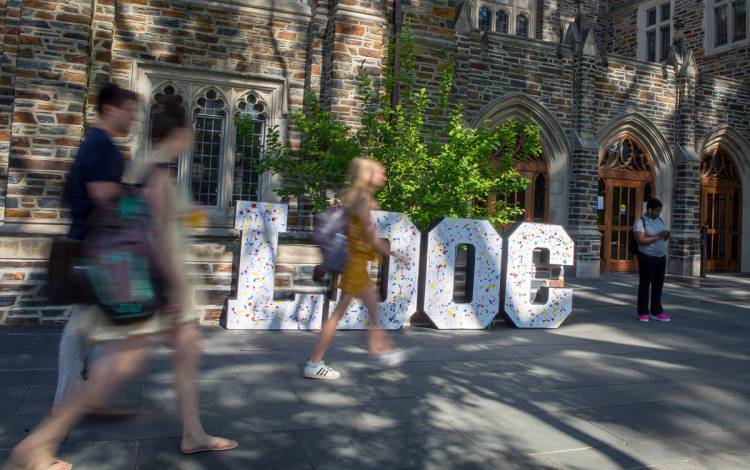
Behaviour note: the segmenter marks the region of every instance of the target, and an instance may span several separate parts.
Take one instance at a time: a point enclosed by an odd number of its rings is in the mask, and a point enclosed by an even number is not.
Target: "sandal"
[[[210,445],[193,449],[188,450],[180,449],[181,453],[187,455],[201,453],[205,452],[222,451],[227,451],[232,450],[238,447],[238,442],[233,440],[221,438],[214,438],[213,443],[214,441],[215,445]]]
[[[72,464],[66,461],[58,459],[54,459],[49,466],[41,467],[43,466],[22,466],[18,464],[11,461],[6,464],[1,470],[72,470],[73,466]]]

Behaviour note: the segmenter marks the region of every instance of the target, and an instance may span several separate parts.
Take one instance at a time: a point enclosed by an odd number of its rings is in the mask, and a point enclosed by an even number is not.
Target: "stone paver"
[[[231,453],[185,457],[178,453],[180,432],[169,350],[157,347],[150,369],[120,393],[115,401],[141,410],[134,417],[115,419],[87,419],[68,434],[60,453],[81,469],[413,469],[687,469],[750,469],[750,277],[715,277],[709,281],[668,281],[664,302],[675,320],[670,324],[640,324],[633,319],[634,276],[620,275],[579,283],[573,314],[559,330],[517,330],[498,323],[487,331],[442,331],[413,327],[393,334],[398,344],[423,348],[415,359],[396,370],[380,370],[367,357],[364,331],[340,332],[326,361],[343,372],[341,380],[334,382],[307,381],[299,376],[315,337],[314,333],[229,331],[207,327],[200,376],[200,404],[207,430],[239,439],[241,447]],[[7,459],[10,449],[48,412],[54,393],[60,327],[0,327],[0,463]]]

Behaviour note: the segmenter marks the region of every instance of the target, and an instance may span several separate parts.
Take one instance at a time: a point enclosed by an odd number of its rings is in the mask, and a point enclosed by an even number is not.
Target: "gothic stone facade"
[[[198,232],[189,257],[197,287],[195,297],[205,322],[217,322],[236,283],[238,235],[232,228],[233,200],[247,198],[274,200],[273,187],[284,182],[252,172],[251,163],[259,150],[237,138],[233,121],[236,112],[253,110],[260,133],[276,124],[293,147],[299,139],[285,123],[286,113],[300,106],[305,89],[314,90],[341,119],[355,126],[359,119],[355,77],[359,64],[378,75],[393,27],[393,0],[68,0],[0,0],[0,244],[0,324],[64,321],[68,309],[48,306],[40,295],[51,236],[65,233],[68,220],[61,198],[66,173],[85,128],[94,119],[93,102],[99,85],[109,80],[139,91],[148,105],[171,94],[186,106],[206,141],[197,143],[190,161],[179,173],[181,185],[192,188],[198,200],[215,208],[211,227]],[[576,240],[576,275],[597,276],[601,269],[626,269],[632,265],[617,252],[622,242],[608,220],[631,217],[647,192],[665,202],[663,217],[673,229],[669,269],[676,274],[696,275],[699,258],[702,197],[701,160],[719,152],[732,171],[716,171],[741,188],[750,185],[750,47],[746,14],[743,19],[740,3],[715,0],[680,1],[570,0],[412,0],[402,4],[403,13],[417,39],[418,81],[430,91],[436,91],[440,66],[451,56],[456,66],[455,99],[465,104],[467,121],[493,124],[512,117],[533,118],[542,128],[546,170],[539,187],[544,201],[541,220],[564,225]],[[277,287],[297,291],[317,289],[307,280],[317,251],[305,243],[305,233],[289,232],[281,241]],[[725,236],[739,239],[721,246],[737,251],[732,269],[750,270],[750,207],[738,197],[735,232],[725,230]],[[147,147],[148,109],[145,105],[144,121],[125,146],[136,159]],[[637,169],[628,157],[638,156]]]

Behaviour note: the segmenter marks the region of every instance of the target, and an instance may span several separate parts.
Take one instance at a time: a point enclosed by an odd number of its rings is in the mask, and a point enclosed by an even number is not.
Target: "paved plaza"
[[[617,275],[577,284],[574,315],[558,330],[518,330],[501,324],[488,331],[469,332],[411,328],[394,334],[401,346],[422,346],[418,356],[399,370],[380,370],[367,358],[364,332],[341,332],[326,361],[343,373],[335,383],[301,379],[300,371],[315,338],[314,333],[230,331],[207,327],[200,386],[202,411],[208,431],[239,439],[241,448],[229,453],[185,457],[178,453],[179,428],[167,349],[158,349],[149,372],[121,393],[118,402],[138,407],[140,412],[126,419],[88,419],[69,434],[60,453],[79,469],[382,469],[631,469],[687,470],[704,468],[734,470],[750,467],[750,278],[727,276],[698,281],[669,280],[665,290],[665,305],[674,322],[639,324],[633,310],[635,276]],[[54,393],[59,327],[0,327],[0,462],[6,461],[9,451],[48,410]]]

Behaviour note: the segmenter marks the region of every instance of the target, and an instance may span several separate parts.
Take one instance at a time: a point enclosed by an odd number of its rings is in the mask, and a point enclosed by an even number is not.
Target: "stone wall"
[[[750,80],[750,45],[733,47],[721,52],[706,53],[706,21],[707,15],[706,0],[673,1],[673,38],[684,37],[687,49],[693,50],[698,67],[703,73],[742,80]],[[637,58],[638,44],[638,6],[645,1],[611,0],[609,4],[607,49],[609,52],[633,58]]]
[[[359,121],[360,105],[355,93],[357,71],[361,63],[374,78],[382,76],[393,11],[392,0],[275,0],[217,0],[208,6],[200,0],[71,0],[67,2],[0,0],[0,247],[0,323],[63,321],[67,309],[45,305],[40,296],[51,235],[65,233],[68,217],[60,202],[65,175],[86,126],[94,119],[94,98],[100,84],[111,80],[132,87],[134,64],[159,64],[175,71],[203,71],[284,83],[285,111],[300,109],[305,88],[320,94],[326,106],[355,128]],[[661,159],[656,166],[663,179],[674,181],[672,211],[680,217],[673,224],[683,234],[674,241],[673,258],[690,267],[698,250],[694,234],[699,214],[698,155],[701,145],[725,142],[750,185],[750,159],[746,143],[750,141],[750,89],[747,85],[750,55],[746,48],[734,48],[722,54],[703,54],[703,2],[675,2],[675,15],[684,25],[685,47],[694,54],[678,53],[682,61],[694,60],[698,74],[684,72],[683,63],[651,64],[637,62],[637,2],[622,0],[535,0],[537,8],[537,40],[476,31],[461,3],[454,0],[412,0],[401,5],[415,37],[416,82],[436,95],[442,66],[453,60],[456,68],[454,98],[465,105],[466,121],[474,122],[489,115],[502,117],[504,100],[546,125],[547,139],[565,165],[555,175],[566,175],[557,217],[577,238],[577,260],[598,274],[599,238],[595,227],[597,164],[603,141],[620,130],[633,132]],[[206,322],[217,322],[227,299],[234,294],[239,236],[225,224],[199,235],[189,258],[196,284],[196,302]],[[277,274],[278,295],[322,289],[309,278],[319,255],[297,233],[282,237]],[[290,211],[290,226],[308,226],[303,209]],[[287,129],[288,144],[293,148],[299,143],[297,130]],[[750,250],[746,250],[743,269],[750,269]],[[750,212],[742,220],[750,237]]]

